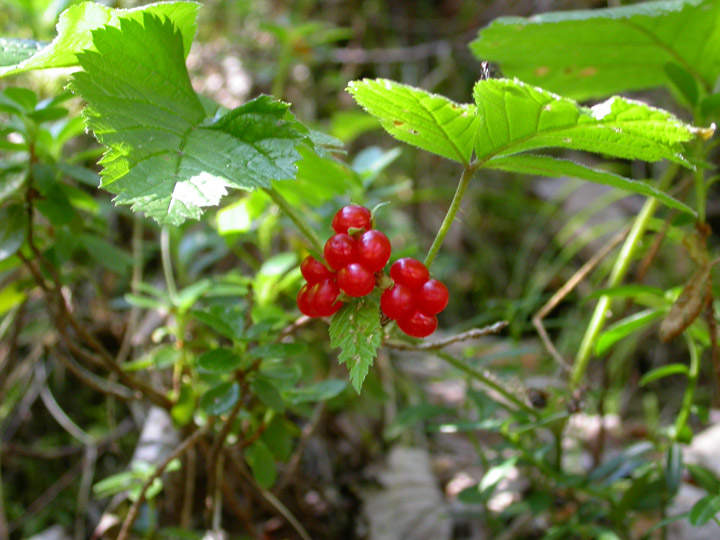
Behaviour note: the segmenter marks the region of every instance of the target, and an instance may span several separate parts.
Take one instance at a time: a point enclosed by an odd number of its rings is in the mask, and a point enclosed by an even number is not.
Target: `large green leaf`
[[[367,373],[375,358],[382,339],[382,331],[380,323],[380,313],[379,300],[374,294],[347,303],[333,316],[330,327],[329,332],[331,346],[340,348],[339,362],[346,364],[350,372],[350,379],[355,389],[359,393]]]
[[[609,186],[639,194],[648,197],[654,197],[670,207],[695,216],[695,211],[683,203],[646,183],[626,178],[609,172],[593,169],[571,161],[538,155],[521,154],[512,156],[494,158],[485,164],[485,168],[498,169],[513,172],[551,177],[568,176],[585,179],[595,183]]]
[[[380,120],[383,127],[396,138],[452,160],[467,164],[472,153],[476,119],[474,105],[458,104],[440,95],[432,94],[420,89],[383,79],[369,80],[351,81],[347,89],[364,109]]]
[[[105,26],[120,27],[122,21],[141,21],[146,13],[169,18],[177,27],[182,35],[184,55],[188,53],[196,31],[196,19],[200,4],[195,2],[177,1],[173,2],[157,3],[131,9],[113,9],[94,2],[87,2],[71,6],[61,14],[57,27],[58,34],[50,44],[45,45],[39,42],[11,39],[0,41],[3,52],[0,56],[0,77],[35,69],[78,66],[77,54],[92,48],[92,31]]]
[[[720,69],[720,3],[715,0],[669,0],[613,8],[549,13],[528,18],[504,17],[497,19],[479,32],[478,38],[469,45],[473,53],[481,59],[498,62],[504,73],[577,99],[606,96],[628,90],[654,87],[671,82],[665,65],[674,64],[691,74],[708,90],[712,89]]]
[[[681,154],[683,149],[681,143],[692,139],[697,131],[668,112],[651,107],[643,103],[615,96],[590,108],[580,106],[574,101],[516,80],[500,79],[488,79],[477,82],[473,92],[480,120],[475,143],[475,150],[478,160],[485,161],[495,156],[513,154],[528,150],[549,147],[561,147],[605,154],[620,158],[653,161],[667,159],[687,165]]]
[[[171,21],[144,14],[142,21],[122,20],[119,29],[108,26],[93,32],[93,41],[96,51],[86,51],[77,55],[84,71],[74,74],[70,87],[87,101],[85,116],[98,141],[109,148],[103,158],[102,186],[116,194],[116,204],[129,205],[162,223],[179,224],[188,218],[197,219],[203,214],[203,207],[217,205],[229,187],[248,190],[270,186],[271,180],[293,178],[296,169],[294,163],[300,157],[295,147],[307,137],[307,129],[292,118],[286,104],[264,95],[218,118],[208,119],[201,103],[192,88],[184,61],[183,38]]]

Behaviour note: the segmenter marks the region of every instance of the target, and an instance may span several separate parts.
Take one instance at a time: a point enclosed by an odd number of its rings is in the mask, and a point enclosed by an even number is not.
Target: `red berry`
[[[371,213],[367,208],[356,205],[351,205],[341,208],[334,216],[332,222],[332,227],[336,233],[343,233],[347,234],[349,228],[364,229],[367,231],[371,229]]]
[[[327,262],[334,270],[340,270],[348,264],[354,261],[354,239],[350,236],[344,233],[338,233],[328,239],[324,247],[324,255]]]
[[[378,272],[384,268],[390,258],[391,250],[391,245],[389,240],[385,234],[378,230],[374,229],[362,233],[357,239],[355,245],[356,253],[356,261],[372,272]]]
[[[375,279],[374,274],[358,263],[350,263],[339,271],[337,275],[337,281],[341,290],[352,297],[361,297],[371,293],[375,286]]]
[[[414,304],[413,291],[409,288],[400,284],[395,284],[394,286],[384,291],[381,296],[381,308],[383,313],[391,319],[396,320],[406,317],[413,310]]]
[[[323,317],[332,315],[338,311],[343,303],[337,300],[340,291],[337,284],[334,279],[326,279],[315,284],[309,289],[308,298],[308,302],[316,317]]]
[[[309,302],[309,285],[305,283],[301,288],[297,296],[297,304],[300,311],[305,315],[309,317],[315,317],[316,315],[314,310]]]
[[[429,278],[429,271],[423,263],[413,258],[401,258],[391,265],[390,272],[390,277],[397,283],[408,286],[412,289],[419,289]]]
[[[428,315],[434,315],[444,310],[447,305],[449,298],[449,294],[445,285],[437,279],[430,279],[424,283],[416,295],[417,306],[419,310]]]
[[[434,332],[437,327],[438,322],[436,317],[428,315],[416,310],[412,312],[409,316],[398,320],[397,322],[400,329],[407,334],[414,337],[423,338],[428,336]]]
[[[307,280],[308,284],[313,285],[318,282],[332,277],[332,272],[323,264],[312,256],[307,256],[302,262],[300,267],[303,277]]]

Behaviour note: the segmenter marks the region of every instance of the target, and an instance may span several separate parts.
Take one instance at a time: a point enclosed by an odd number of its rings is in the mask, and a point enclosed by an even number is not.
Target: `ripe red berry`
[[[447,305],[449,298],[449,294],[445,285],[441,282],[435,279],[430,279],[424,283],[422,287],[416,292],[416,300],[418,309],[428,315],[434,315],[444,310]]]
[[[334,270],[340,270],[348,264],[354,261],[354,239],[350,236],[344,233],[338,233],[328,239],[324,247],[324,255],[327,262]]]
[[[355,260],[371,272],[378,272],[384,268],[390,258],[391,252],[391,245],[389,240],[385,234],[376,229],[372,229],[363,233],[357,238],[355,246],[356,251]]]
[[[297,296],[297,304],[300,311],[305,315],[311,317],[316,317],[315,312],[309,302],[309,285],[305,283],[301,288]]]
[[[391,265],[390,272],[390,277],[396,282],[411,288],[412,289],[419,289],[429,278],[429,272],[426,266],[421,262],[412,258],[401,258]]]
[[[399,284],[395,284],[394,286],[384,291],[381,296],[381,308],[383,313],[391,319],[396,320],[406,317],[413,309],[415,303],[412,290],[406,286]]]
[[[367,208],[356,205],[348,205],[337,211],[332,220],[332,227],[336,233],[342,233],[347,234],[349,228],[364,229],[367,231],[371,229],[371,213]]]
[[[352,297],[361,297],[371,293],[375,286],[375,279],[374,274],[358,263],[350,263],[340,270],[337,275],[337,281],[341,290]]]
[[[407,334],[414,337],[423,338],[428,336],[434,332],[437,327],[438,322],[436,316],[427,315],[417,310],[415,310],[407,317],[398,320],[397,322],[400,329]]]
[[[317,283],[310,288],[308,294],[308,302],[311,310],[315,311],[315,316],[319,317],[323,317],[332,315],[338,311],[342,305],[342,302],[338,301],[338,296],[340,292],[339,288],[334,279],[326,279]]]
[[[332,277],[332,272],[323,264],[312,256],[307,256],[302,262],[300,268],[303,276],[311,286],[318,282]]]

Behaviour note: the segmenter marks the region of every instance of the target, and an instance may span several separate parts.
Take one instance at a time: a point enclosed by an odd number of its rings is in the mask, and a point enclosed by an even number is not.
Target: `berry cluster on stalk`
[[[372,227],[372,215],[368,209],[358,205],[350,205],[342,208],[333,216],[332,227],[335,232],[326,242],[323,253],[325,261],[320,261],[311,256],[306,257],[301,264],[301,272],[307,282],[300,290],[297,297],[297,304],[301,312],[310,317],[325,317],[335,314],[342,306],[344,300],[366,296],[371,293],[382,280],[382,272],[391,255],[391,245],[386,235]],[[436,315],[446,307],[449,297],[447,288],[439,280],[431,279],[427,267],[421,262],[411,258],[401,258],[390,267],[390,277],[395,283],[384,291],[381,297],[381,309],[386,316],[395,321],[403,332],[414,337],[425,337],[433,333],[438,324]]]

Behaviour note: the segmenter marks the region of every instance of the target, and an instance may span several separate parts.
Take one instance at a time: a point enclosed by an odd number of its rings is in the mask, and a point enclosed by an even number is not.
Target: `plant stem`
[[[304,219],[288,202],[282,195],[273,188],[269,188],[264,190],[278,206],[294,223],[316,251],[322,253],[323,249],[323,245],[315,232],[309,224]]]
[[[424,262],[427,267],[430,267],[436,256],[453,222],[460,207],[461,203],[470,181],[476,169],[473,165],[465,166],[453,199],[444,219],[428,252]]]
[[[685,426],[688,418],[694,397],[696,385],[699,377],[700,367],[699,353],[696,345],[693,339],[685,333],[685,337],[690,355],[690,361],[687,386],[683,398],[681,408],[676,419],[673,437],[672,437],[675,442]]]
[[[161,230],[161,254],[162,266],[168,292],[168,293],[173,304],[176,305],[177,301],[177,291],[172,268],[172,263],[170,251],[169,227],[163,226]]]
[[[443,351],[436,351],[437,356],[451,365],[500,394],[507,400],[525,412],[536,418],[540,415],[515,395],[496,382],[479,371],[469,366],[462,361]]]
[[[625,278],[634,255],[651,219],[659,206],[659,201],[655,198],[648,198],[637,217],[615,261],[607,286],[612,287],[618,286]],[[573,389],[578,387],[585,373],[597,338],[603,327],[610,312],[612,300],[609,296],[605,295],[599,299],[576,356],[570,384]],[[679,167],[677,164],[671,164],[658,184],[658,189],[663,190],[667,188],[675,176]]]
[[[698,222],[704,223],[706,218],[706,199],[707,193],[704,170],[702,167],[697,167],[694,173],[694,179],[696,199],[696,208],[698,216]],[[704,157],[704,149],[702,140],[697,140],[697,147],[696,156],[700,158]]]

